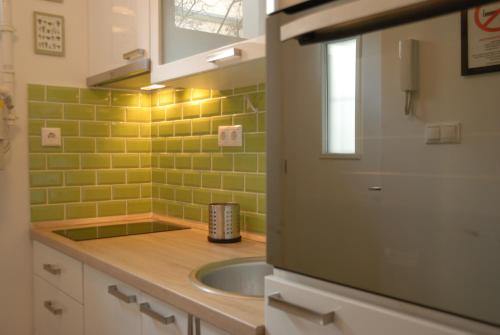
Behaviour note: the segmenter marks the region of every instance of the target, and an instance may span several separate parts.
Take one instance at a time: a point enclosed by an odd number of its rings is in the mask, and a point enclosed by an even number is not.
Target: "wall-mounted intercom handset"
[[[418,90],[418,41],[413,39],[406,40],[401,40],[399,43],[400,78],[401,89],[405,94],[405,115],[409,115],[412,111],[414,106],[415,94]]]

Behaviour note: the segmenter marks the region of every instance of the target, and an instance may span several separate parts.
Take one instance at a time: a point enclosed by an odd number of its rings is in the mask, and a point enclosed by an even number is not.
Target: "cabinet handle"
[[[268,296],[268,305],[282,310],[324,326],[330,324],[334,322],[334,318],[335,312],[333,311],[325,313],[318,312],[296,304],[287,301],[283,299],[280,293],[275,293]]]
[[[189,314],[188,317],[188,331],[187,335],[201,335],[201,322],[199,318],[192,316],[194,315]]]
[[[127,295],[119,291],[118,287],[115,285],[110,285],[112,286],[108,286],[108,293],[112,295],[122,301],[128,304],[137,302],[137,297],[134,295]]]
[[[129,60],[129,61],[138,59],[144,57],[146,53],[145,49],[138,48],[131,51],[127,52],[123,54],[123,59],[125,60]]]
[[[153,319],[162,323],[166,325],[170,324],[175,322],[175,317],[176,316],[172,315],[166,317],[157,312],[152,309],[149,303],[141,303],[140,306],[140,312],[147,315]]]
[[[61,268],[58,267],[58,266],[51,264],[43,264],[43,269],[53,275],[60,275],[61,273]]]
[[[54,315],[61,315],[63,311],[61,308],[58,308],[54,307],[54,303],[51,301],[44,301],[44,307],[48,310]]]
[[[212,54],[207,57],[207,62],[214,63],[216,63],[222,61],[226,61],[238,58],[240,58],[242,54],[242,50],[237,48],[228,48],[219,51]]]

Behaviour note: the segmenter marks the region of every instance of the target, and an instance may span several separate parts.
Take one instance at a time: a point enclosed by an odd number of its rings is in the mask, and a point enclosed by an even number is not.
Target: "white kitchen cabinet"
[[[231,334],[218,328],[213,325],[203,321],[201,321],[200,324],[200,335],[229,335]]]
[[[35,335],[83,335],[83,308],[81,304],[69,296],[59,290],[35,274],[34,279],[34,321]]]
[[[125,284],[86,265],[84,267],[84,300],[85,322],[85,335],[141,335],[141,314],[137,303],[140,295],[139,291]]]
[[[123,55],[134,50],[141,49],[145,51],[144,57],[149,57],[150,45],[149,0],[88,0],[88,18],[89,46],[89,75],[91,76],[114,69],[121,66],[127,65],[130,61],[124,59]]]
[[[160,301],[146,294],[142,294],[140,306],[140,310],[142,314],[142,334],[146,335],[184,335],[188,334],[188,314],[170,305]]]

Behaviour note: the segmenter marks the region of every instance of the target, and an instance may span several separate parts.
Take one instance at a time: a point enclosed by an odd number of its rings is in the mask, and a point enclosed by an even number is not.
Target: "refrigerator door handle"
[[[334,322],[335,311],[328,312],[324,313],[316,311],[310,309],[296,304],[285,300],[280,293],[274,293],[268,296],[268,305],[297,316],[308,320],[312,322],[317,323],[323,326],[330,324]]]

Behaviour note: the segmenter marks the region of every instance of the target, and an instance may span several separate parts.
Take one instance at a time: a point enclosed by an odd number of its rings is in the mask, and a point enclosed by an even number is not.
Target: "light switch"
[[[242,146],[242,125],[236,125],[234,126],[219,126],[218,131],[218,143],[220,147],[235,147]]]
[[[41,130],[42,144],[43,147],[60,147],[61,145],[61,129],[59,128],[42,128]]]
[[[447,144],[449,144],[460,143],[461,131],[460,123],[452,123],[448,124],[442,124],[441,127],[441,136],[440,143]]]
[[[426,135],[425,133],[426,139],[426,143],[429,144],[433,144],[440,143],[440,136],[441,138],[440,131],[440,126],[438,125],[427,125],[426,128]]]
[[[461,141],[461,126],[460,122],[447,122],[444,123],[427,124],[425,130],[425,138],[427,144],[459,144]]]

